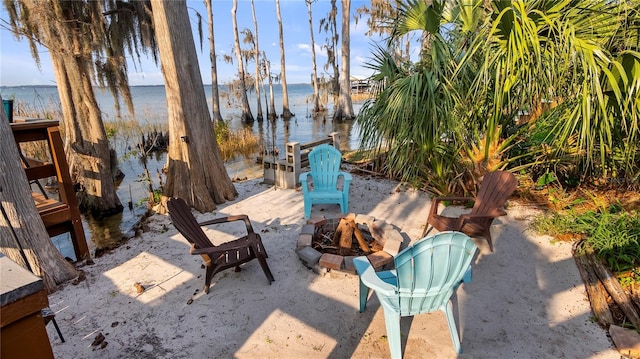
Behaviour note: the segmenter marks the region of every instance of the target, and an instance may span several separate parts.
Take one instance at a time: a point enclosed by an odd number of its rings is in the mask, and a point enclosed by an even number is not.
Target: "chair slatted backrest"
[[[334,191],[337,187],[338,174],[340,171],[340,167],[342,155],[335,147],[327,144],[323,144],[314,148],[309,154],[308,159],[314,186],[314,190],[318,190],[322,191],[327,190]]]
[[[210,240],[207,237],[193,215],[190,208],[183,199],[174,197],[168,200],[167,205],[168,211],[174,225],[183,236],[191,243],[195,245],[195,247],[200,249],[214,247]]]
[[[517,180],[513,174],[507,171],[494,171],[486,174],[483,179],[473,207],[471,213],[476,214],[488,213],[497,208],[503,207],[506,202],[517,187]]]
[[[453,292],[457,288],[470,265],[477,248],[471,239],[465,234],[458,232],[441,232],[432,237],[418,242],[399,253],[395,259],[395,264],[397,276],[398,300],[397,305],[401,316],[407,316],[439,310],[447,303]]]

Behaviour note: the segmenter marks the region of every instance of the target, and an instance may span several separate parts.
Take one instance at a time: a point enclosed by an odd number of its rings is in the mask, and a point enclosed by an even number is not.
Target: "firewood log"
[[[351,254],[351,248],[353,240],[353,228],[349,224],[349,220],[341,219],[334,235],[333,241],[334,245],[339,246],[340,250],[339,249],[340,255],[347,255]]]
[[[353,229],[353,233],[355,236],[357,240],[361,250],[366,254],[370,254],[371,250],[370,250],[368,242],[366,241],[357,225],[354,220],[351,220],[347,222],[352,228]]]

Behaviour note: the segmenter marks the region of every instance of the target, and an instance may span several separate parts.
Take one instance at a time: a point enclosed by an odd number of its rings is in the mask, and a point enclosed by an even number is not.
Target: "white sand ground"
[[[358,313],[358,278],[354,275],[334,272],[321,277],[303,266],[294,251],[299,231],[304,223],[302,194],[295,190],[273,188],[256,179],[237,184],[239,199],[220,205],[214,213],[196,214],[199,220],[230,214],[248,213],[269,254],[268,262],[276,281],[270,286],[256,261],[248,262],[239,273],[229,270],[215,275],[209,295],[201,294],[204,273],[200,256],[189,256],[187,241],[175,230],[167,216],[156,214],[150,218],[149,231],[110,253],[95,259],[95,265],[84,267],[87,279],[76,286],[68,284],[49,297],[51,308],[57,312],[57,320],[67,343],[61,343],[52,325],[47,327],[56,358],[389,358],[383,313],[375,296],[370,297],[366,312]],[[473,282],[464,285],[458,290],[459,316],[463,354],[458,356],[453,350],[444,316],[441,312],[401,319],[405,358],[620,358],[604,331],[590,320],[591,314],[583,285],[571,255],[569,243],[553,243],[549,237],[539,236],[527,229],[536,209],[510,202],[507,216],[496,221],[492,229],[495,251],[491,253],[485,240],[475,240],[481,251],[474,266]],[[351,191],[350,212],[370,215],[396,225],[407,239],[419,239],[430,203],[427,194],[404,188],[395,182],[355,175]],[[339,210],[337,205],[314,206],[312,215],[334,216]],[[90,345],[101,332],[105,337],[106,347]],[[141,283],[147,289],[139,295],[134,283]],[[239,233],[240,228],[225,228],[229,234]]]

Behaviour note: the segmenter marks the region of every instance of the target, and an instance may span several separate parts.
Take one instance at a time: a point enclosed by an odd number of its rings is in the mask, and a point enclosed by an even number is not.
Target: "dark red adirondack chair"
[[[270,284],[274,279],[266,261],[267,255],[260,236],[254,231],[247,215],[238,215],[218,218],[198,223],[194,217],[189,206],[181,198],[172,198],[167,202],[168,212],[176,229],[188,240],[191,245],[190,253],[194,255],[198,254],[202,256],[206,267],[206,272],[204,292],[208,293],[212,277],[217,273],[228,268],[235,267],[236,272],[240,271],[240,265],[253,259],[257,259]],[[244,221],[247,231],[247,235],[229,242],[214,246],[200,227],[215,224],[226,223],[234,221]]]
[[[422,237],[424,237],[430,225],[440,231],[457,231],[462,232],[470,236],[478,236],[486,238],[492,252],[493,247],[490,229],[493,220],[497,217],[506,215],[504,208],[505,203],[517,187],[517,181],[515,177],[512,173],[505,171],[496,171],[485,174],[478,193],[475,198],[469,197],[437,197],[433,198],[430,210]],[[473,207],[470,213],[461,215],[460,217],[449,217],[441,215],[437,213],[439,203],[443,201],[474,203]]]

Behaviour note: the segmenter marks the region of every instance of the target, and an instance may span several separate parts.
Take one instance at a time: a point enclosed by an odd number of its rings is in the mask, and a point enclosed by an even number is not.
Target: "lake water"
[[[310,84],[294,84],[288,86],[289,102],[290,111],[296,115],[287,121],[279,118],[274,122],[267,120],[244,124],[240,119],[241,112],[238,106],[221,96],[220,103],[222,116],[232,129],[248,128],[262,140],[265,148],[277,147],[280,157],[284,156],[286,142],[296,142],[305,143],[325,138],[332,132],[339,132],[341,150],[356,149],[359,145],[359,131],[352,121],[332,121],[332,112],[328,111],[326,116],[314,119],[311,115],[312,107],[311,97],[313,92]],[[125,145],[115,145],[120,157],[120,167],[126,176],[118,188],[118,195],[125,209],[122,214],[99,221],[86,218],[84,222],[87,239],[91,239],[90,247],[106,247],[120,240],[122,232],[130,231],[146,209],[142,201],[147,197],[147,185],[142,180],[143,168],[138,158],[124,156]],[[135,86],[131,88],[135,111],[135,116],[128,113],[123,103],[121,117],[127,119],[131,118],[143,124],[167,124],[167,113],[166,96],[164,86]],[[0,94],[3,99],[13,99],[16,107],[21,103],[30,104],[37,108],[51,108],[60,104],[56,86],[32,86],[0,87]],[[255,178],[262,177],[262,166],[256,162],[256,155],[249,158],[239,157],[224,163],[230,178]],[[106,91],[96,90],[96,94],[105,122],[117,121],[113,97]],[[155,188],[158,184],[157,173],[165,163],[165,155],[150,157],[147,162]],[[67,234],[54,238],[54,242],[66,256],[73,258],[73,252]],[[282,112],[282,89],[278,83],[274,88],[275,109],[278,114]],[[250,92],[249,101],[253,115],[257,115],[256,93]],[[262,107],[265,118],[268,105],[265,101],[269,94],[262,92]],[[205,92],[211,109],[211,86],[206,85]],[[356,114],[362,104],[354,101],[354,110]],[[131,210],[127,205],[130,201],[134,205]],[[226,90],[226,86],[220,86],[221,92]],[[333,105],[328,103],[327,108],[332,109]]]

